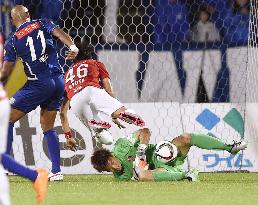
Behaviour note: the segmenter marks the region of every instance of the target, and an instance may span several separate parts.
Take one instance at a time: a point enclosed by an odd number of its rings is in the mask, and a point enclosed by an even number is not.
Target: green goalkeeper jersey
[[[133,133],[126,138],[119,138],[116,142],[112,150],[112,154],[119,159],[120,163],[121,161],[122,168],[121,172],[113,172],[114,176],[116,179],[127,180],[131,179],[133,176],[133,162],[135,158],[138,145],[139,145],[139,141],[137,135],[136,137],[136,133]]]
[[[139,140],[136,134],[137,133],[133,133],[126,138],[119,138],[116,142],[112,150],[112,154],[116,157],[118,158],[121,163],[123,169],[119,172],[115,172],[113,173],[115,178],[117,179],[124,180],[128,180],[132,179],[133,175],[133,162],[136,156],[136,152],[139,145]],[[157,160],[156,156],[154,154],[155,149],[156,145],[154,144],[149,144],[146,149],[145,154],[146,152],[146,159],[150,169],[152,170],[158,168],[163,168],[169,171],[173,168],[176,167],[180,167],[184,162],[184,158],[185,160],[186,156],[181,156],[179,155],[176,159],[169,163],[163,163]]]

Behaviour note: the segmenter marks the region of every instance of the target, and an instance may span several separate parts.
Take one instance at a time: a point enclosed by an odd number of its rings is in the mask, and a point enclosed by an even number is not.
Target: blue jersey
[[[25,73],[29,80],[34,80],[51,77],[51,72],[50,72],[48,59],[49,55],[49,43],[52,39],[53,42],[52,34],[53,30],[58,26],[50,21],[41,19],[39,20],[28,21],[22,24],[8,40],[5,45],[5,55],[4,60],[14,62],[18,57],[22,60],[24,67]]]
[[[64,74],[64,72],[59,62],[59,56],[56,50],[53,39],[51,38],[49,39],[47,39],[47,46],[48,60],[48,64],[51,71],[54,75],[57,74]]]

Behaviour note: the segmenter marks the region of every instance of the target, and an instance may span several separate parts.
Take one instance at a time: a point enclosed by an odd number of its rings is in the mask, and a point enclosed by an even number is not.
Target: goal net
[[[155,143],[165,139],[170,140],[184,132],[198,132],[207,133],[228,143],[245,139],[255,143],[256,125],[256,93],[257,78],[255,74],[257,69],[257,2],[246,0],[244,4],[238,5],[237,1],[213,0],[197,0],[193,1],[181,0],[99,0],[93,1],[67,0],[37,1],[17,0],[16,3],[23,4],[29,8],[33,18],[50,18],[75,39],[79,39],[86,36],[95,48],[95,57],[104,63],[110,73],[112,84],[116,97],[128,107],[133,109],[145,119],[152,132],[151,142]],[[21,120],[15,125],[13,151],[15,158],[30,166],[41,166],[50,167],[50,162],[47,156],[47,150],[39,123],[39,109],[32,112]],[[204,172],[245,170],[258,171],[258,166],[255,159],[258,153],[254,143],[250,143],[247,151],[243,151],[234,157],[227,152],[202,150],[198,148],[191,148],[186,166],[195,167]],[[90,164],[90,158],[94,145],[89,132],[73,115],[69,113],[70,124],[79,143],[79,150],[75,153],[64,149],[64,139],[58,118],[56,124],[62,149],[61,154],[64,173],[78,174],[89,173],[95,173]],[[114,124],[110,131],[116,139],[137,129],[134,125],[128,125],[126,129],[120,131]],[[56,46],[60,53],[60,63],[66,71],[71,63],[65,60],[64,53],[66,49],[59,41]],[[247,118],[252,121],[245,132],[245,122]],[[6,37],[9,26],[6,22],[3,27]],[[12,77],[16,80],[21,78],[14,73]],[[3,5],[13,5],[7,2],[3,1]],[[248,32],[250,28],[250,33],[248,42]]]

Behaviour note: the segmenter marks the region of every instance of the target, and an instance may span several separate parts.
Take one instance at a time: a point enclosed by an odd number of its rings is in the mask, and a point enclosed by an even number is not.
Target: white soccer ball
[[[172,161],[177,157],[178,151],[177,147],[175,145],[168,141],[162,141],[156,145],[155,151],[154,153],[158,161],[162,162],[163,163],[167,163]]]

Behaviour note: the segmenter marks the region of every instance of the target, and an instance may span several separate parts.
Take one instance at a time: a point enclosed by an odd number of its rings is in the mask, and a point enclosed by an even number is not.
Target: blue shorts
[[[64,78],[63,74],[57,74],[53,75],[53,81],[54,79],[56,89],[53,96],[50,99],[45,106],[40,106],[43,108],[47,108],[49,110],[55,110],[59,111],[62,104],[64,98],[65,86],[64,82]]]
[[[29,113],[30,111],[34,110],[38,107],[36,106],[41,106],[41,108],[45,108],[50,111],[59,110],[62,103],[64,90],[64,82],[63,77],[61,74],[60,76],[56,76],[52,78],[45,79],[34,81],[27,81],[27,83],[18,91],[14,94],[14,96],[10,99],[11,107],[11,108],[19,110],[25,113]],[[62,83],[61,81],[62,78]]]

